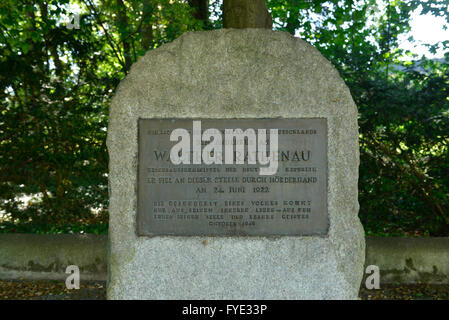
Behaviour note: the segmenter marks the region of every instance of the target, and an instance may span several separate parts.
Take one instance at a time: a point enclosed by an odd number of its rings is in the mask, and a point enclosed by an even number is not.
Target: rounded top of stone
[[[133,65],[129,74],[120,84],[112,103],[111,110],[111,117],[118,116],[128,109],[128,116],[152,118],[185,118],[200,117],[207,118],[318,117],[333,114],[355,113],[356,109],[349,91],[335,68],[310,44],[285,32],[262,29],[221,29],[212,31],[188,32],[171,42],[149,51]]]

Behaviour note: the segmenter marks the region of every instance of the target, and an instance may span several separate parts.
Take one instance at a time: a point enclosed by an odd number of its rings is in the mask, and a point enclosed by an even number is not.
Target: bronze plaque
[[[323,118],[301,118],[297,119],[139,119],[138,156],[137,234],[141,236],[292,236],[327,235],[329,223],[327,204],[327,121]],[[275,146],[277,132],[277,151]]]

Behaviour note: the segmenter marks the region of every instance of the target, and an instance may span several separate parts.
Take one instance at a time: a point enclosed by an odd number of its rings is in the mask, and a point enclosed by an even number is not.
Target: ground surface
[[[36,281],[22,280],[0,280],[0,300],[81,300],[102,300],[106,299],[106,295],[105,282],[98,281],[92,282],[80,282],[80,290],[70,290],[66,288],[65,281],[61,280],[40,280]]]
[[[362,288],[359,295],[362,300],[449,300],[449,284],[441,285],[417,284],[412,285],[381,285],[381,289],[377,290],[369,290]]]
[[[32,281],[26,280],[0,280],[0,300],[92,300],[102,300],[106,298],[105,282],[81,282],[79,290],[68,290],[65,286],[65,281],[47,280]],[[415,284],[417,285],[383,285],[380,290],[367,290],[362,288],[360,292],[360,298],[363,300],[449,300],[449,284],[441,285]]]

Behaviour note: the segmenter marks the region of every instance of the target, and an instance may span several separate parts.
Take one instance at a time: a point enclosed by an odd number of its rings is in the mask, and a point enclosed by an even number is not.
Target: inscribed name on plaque
[[[181,236],[291,236],[327,235],[329,223],[327,205],[327,120],[322,118],[302,118],[296,119],[139,119],[138,160],[138,186],[137,231],[140,236],[176,235]]]

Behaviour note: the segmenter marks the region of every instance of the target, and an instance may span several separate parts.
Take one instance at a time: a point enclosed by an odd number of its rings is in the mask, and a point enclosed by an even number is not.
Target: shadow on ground
[[[0,300],[102,300],[106,299],[106,283],[101,281],[91,281],[81,282],[79,290],[70,290],[66,288],[64,281],[58,280],[0,280]],[[378,290],[368,290],[363,287],[360,291],[359,299],[364,300],[449,300],[449,284],[440,285],[418,284],[413,285],[384,285]]]

